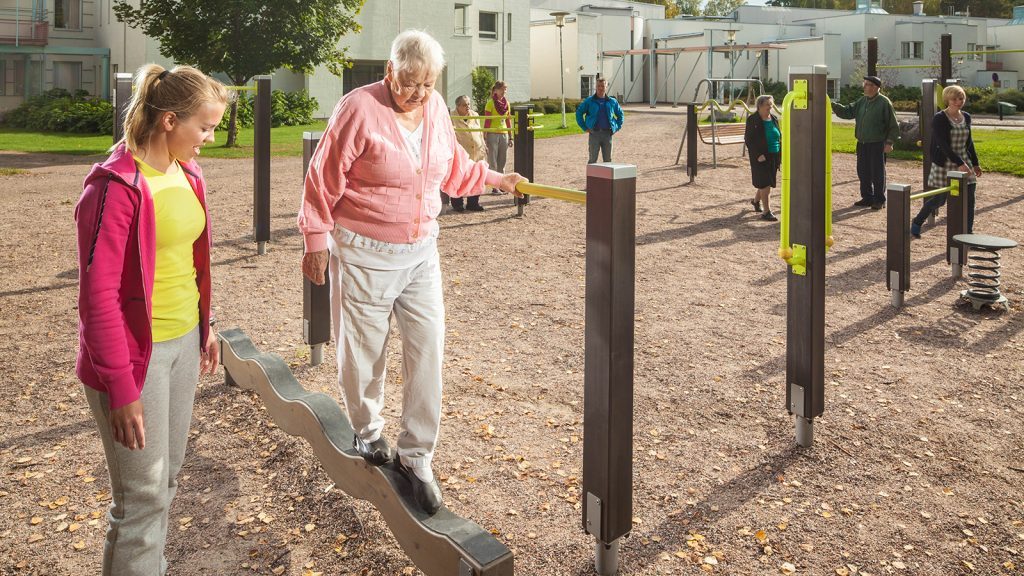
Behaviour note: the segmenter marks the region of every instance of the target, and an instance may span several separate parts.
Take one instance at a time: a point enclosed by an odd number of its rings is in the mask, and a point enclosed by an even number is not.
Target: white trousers
[[[382,415],[388,337],[393,316],[401,334],[403,401],[397,451],[403,463],[410,468],[429,468],[439,433],[442,383],[441,376],[445,329],[442,285],[435,231],[417,244],[394,244],[373,240],[336,226],[329,243],[332,317],[339,370],[339,382],[348,414],[356,434],[365,441],[372,442],[380,437],[385,421]]]

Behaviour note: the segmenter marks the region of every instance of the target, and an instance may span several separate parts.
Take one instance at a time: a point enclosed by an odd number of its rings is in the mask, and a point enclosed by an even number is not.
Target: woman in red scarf
[[[507,84],[502,81],[496,81],[491,90],[491,97],[485,105],[484,117],[485,141],[487,149],[487,161],[490,169],[503,174],[507,158],[507,149],[513,146],[511,117],[509,113],[509,105],[505,96],[507,89]],[[490,194],[499,195],[505,193],[493,187]],[[496,120],[487,119],[493,115],[501,118]]]

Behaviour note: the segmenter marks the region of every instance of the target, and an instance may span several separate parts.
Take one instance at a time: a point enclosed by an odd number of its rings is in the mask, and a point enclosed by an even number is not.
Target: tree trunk
[[[238,97],[231,101],[227,138],[226,147],[233,147],[237,145],[237,121]]]

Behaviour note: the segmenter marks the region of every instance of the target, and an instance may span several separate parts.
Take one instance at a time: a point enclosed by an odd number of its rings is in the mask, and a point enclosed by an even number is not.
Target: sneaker
[[[485,209],[482,205],[476,204],[474,205],[470,205],[466,207],[467,212],[468,211],[479,212],[486,210]]]
[[[872,206],[873,202],[871,199],[866,198],[862,198],[862,199],[854,203],[854,206],[861,207],[865,207]]]
[[[353,445],[359,455],[367,462],[375,466],[380,466],[389,462],[392,458],[391,451],[386,440],[382,437],[372,442],[364,442],[358,435],[354,435]]]
[[[441,491],[437,483],[436,477],[432,482],[426,483],[418,477],[413,470],[404,465],[404,463],[399,462],[398,469],[408,480],[411,486],[414,499],[421,510],[431,515],[435,514],[441,506],[443,501]]]
[[[910,233],[913,238],[917,239],[921,239],[921,225],[916,222],[912,222]]]
[[[770,210],[764,212],[761,217],[762,220],[775,222],[773,221],[778,221],[778,218]]]
[[[885,201],[876,201],[878,202],[873,202],[871,205],[871,209],[874,210],[880,210],[885,207]]]
[[[752,206],[755,213],[761,213],[762,211],[761,205],[759,200],[751,200],[750,203]]]

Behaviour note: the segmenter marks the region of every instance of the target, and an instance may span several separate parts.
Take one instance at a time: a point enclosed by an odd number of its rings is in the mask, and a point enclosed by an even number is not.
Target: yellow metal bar
[[[257,86],[225,86],[225,88],[229,90],[240,91],[257,91]]]
[[[531,113],[526,116],[529,118],[535,118],[542,117],[546,114],[540,113]]]
[[[1024,53],[1024,49],[1002,49],[998,50],[991,50],[969,51],[950,51],[950,55],[973,55],[996,54],[1019,53]]]
[[[454,132],[494,132],[498,133],[505,132],[504,130],[498,131],[493,130],[495,129],[485,128],[454,128]]]
[[[546,126],[542,125],[532,125],[527,128],[527,130],[532,131],[538,130],[543,128]]]
[[[753,113],[756,109],[756,106],[752,107],[742,100],[735,99],[728,104],[728,106],[724,106],[713,99],[709,99],[701,104],[698,108],[698,112],[702,112],[711,106],[722,112],[729,112],[738,106],[742,107],[749,114]],[[781,115],[782,110],[778,105],[773,102],[773,110]]]
[[[808,87],[806,80],[796,80],[793,89],[786,94],[782,106],[782,142],[783,146],[782,155],[782,181],[780,207],[782,214],[780,225],[780,239],[779,256],[791,266],[801,266],[799,246],[790,245],[790,197],[791,177],[790,154],[792,139],[790,110],[806,108],[807,104]]]
[[[876,68],[881,69],[905,69],[928,68],[941,68],[941,65],[877,65]]]
[[[525,194],[584,204],[586,203],[586,193],[582,191],[538,184],[525,182],[520,182],[516,187],[516,191]]]
[[[952,186],[946,186],[948,187],[939,188],[910,195],[910,200],[915,200],[927,198],[952,191]]]

